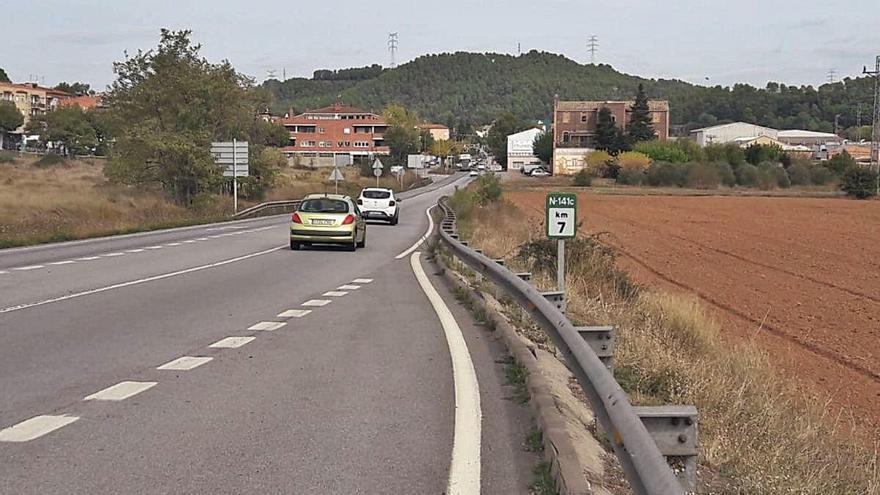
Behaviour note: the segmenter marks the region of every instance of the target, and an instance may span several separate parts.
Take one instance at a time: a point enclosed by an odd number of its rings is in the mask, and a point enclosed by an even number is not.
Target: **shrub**
[[[477,204],[484,206],[497,201],[501,198],[503,191],[499,177],[494,174],[487,174],[480,177],[476,180],[476,189],[475,194]]]
[[[736,184],[747,187],[755,187],[758,183],[758,167],[748,163],[744,163],[735,169]]]
[[[646,181],[649,186],[665,186],[667,187],[674,186],[682,187],[686,184],[687,168],[685,164],[672,163],[659,161],[651,164],[648,169],[646,175]]]
[[[34,165],[39,166],[53,166],[62,163],[65,159],[63,157],[57,154],[53,153],[47,153],[41,157],[41,158],[34,162]]]
[[[712,165],[703,163],[696,163],[689,165],[687,175],[687,186],[698,189],[717,189],[721,181],[717,168]]]
[[[762,162],[758,168],[758,187],[763,190],[770,190],[778,187],[783,188],[787,188],[791,186],[791,182],[784,168],[777,164],[770,162]]]
[[[825,185],[829,183],[834,180],[834,174],[827,168],[823,166],[814,166],[811,171],[811,182],[815,185]]]
[[[689,161],[703,162],[706,161],[706,154],[703,148],[698,145],[695,141],[684,138],[673,141],[676,148],[682,150],[687,156]]]
[[[736,180],[733,169],[729,163],[721,161],[712,164],[715,168],[718,174],[721,184],[728,187],[734,187],[736,184]]]
[[[812,184],[812,173],[809,167],[801,163],[793,163],[787,170],[788,175],[792,185],[800,186]]]
[[[15,163],[16,159],[16,154],[13,152],[4,150],[0,150],[0,163]]]
[[[602,150],[597,150],[586,155],[585,159],[587,172],[593,176],[598,176],[605,177],[608,171],[609,165],[614,162],[614,158],[606,151]]]
[[[852,167],[842,175],[840,187],[847,195],[852,196],[858,199],[866,199],[876,195],[877,177],[877,173],[865,167]]]
[[[842,176],[850,169],[857,167],[857,164],[854,158],[845,150],[844,151],[834,156],[827,161],[825,165],[831,171],[838,176]]]
[[[619,184],[630,185],[640,185],[645,181],[646,177],[646,173],[641,170],[629,169],[621,169],[618,174],[617,181]]]
[[[591,186],[593,176],[585,169],[582,169],[574,175],[572,182],[573,186],[580,187],[587,187]]]
[[[650,158],[644,154],[633,151],[620,153],[617,158],[617,163],[620,168],[621,173],[624,171],[644,172],[649,166],[651,162]]]
[[[703,151],[707,160],[712,162],[719,161],[725,161],[735,168],[745,163],[745,155],[743,150],[735,144],[728,143],[726,144],[711,144],[705,147]]]
[[[655,140],[654,141],[640,142],[634,147],[634,151],[641,153],[647,156],[653,161],[662,161],[676,163],[683,163],[689,160],[688,154],[682,149],[670,142]]]
[[[745,160],[753,165],[757,165],[764,162],[777,162],[780,158],[782,151],[779,146],[773,145],[752,144],[745,149]]]

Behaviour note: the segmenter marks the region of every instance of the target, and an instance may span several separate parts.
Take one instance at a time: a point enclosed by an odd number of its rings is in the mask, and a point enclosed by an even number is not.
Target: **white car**
[[[529,175],[532,177],[546,177],[551,175],[551,174],[542,168],[539,167],[532,170]]]
[[[368,220],[382,220],[387,221],[392,225],[397,225],[399,218],[399,206],[400,200],[396,199],[392,190],[384,188],[365,188],[361,192],[357,200],[358,207],[361,211],[364,218]]]
[[[480,175],[480,173],[476,170],[470,170],[469,175],[471,177],[476,177]]]

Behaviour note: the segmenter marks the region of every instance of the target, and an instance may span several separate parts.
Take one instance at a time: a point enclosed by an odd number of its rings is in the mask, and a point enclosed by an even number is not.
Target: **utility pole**
[[[390,68],[396,68],[396,54],[398,46],[398,33],[396,32],[394,33],[389,33],[388,38],[388,47],[390,54]]]
[[[520,55],[522,54],[521,47],[521,43],[519,42],[518,41],[517,46],[518,55]]]
[[[597,35],[592,35],[589,39],[587,44],[590,55],[590,63],[595,65],[595,59],[599,44]]]
[[[827,75],[827,80],[829,84],[833,84],[835,82],[836,78],[836,69],[832,68],[828,70]]]
[[[868,71],[866,67],[862,70],[865,75],[872,75],[875,77],[874,102],[872,125],[871,156],[871,169],[877,171],[877,177],[876,192],[880,195],[880,54],[875,59],[875,71]]]

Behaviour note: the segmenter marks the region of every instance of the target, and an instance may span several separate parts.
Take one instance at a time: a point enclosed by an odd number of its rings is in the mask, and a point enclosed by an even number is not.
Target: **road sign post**
[[[210,151],[214,158],[215,164],[224,168],[223,173],[223,177],[233,177],[233,191],[234,209],[237,214],[238,200],[238,195],[237,178],[240,176],[245,177],[249,175],[248,162],[248,142],[242,142],[234,139],[230,142],[212,142]]]
[[[546,198],[545,211],[545,222],[547,237],[557,240],[557,285],[559,291],[565,291],[565,240],[576,237],[577,231],[577,198],[575,194],[565,193],[549,193]]]
[[[339,168],[334,167],[334,171],[330,174],[329,180],[334,180],[335,190],[335,194],[338,194],[338,181],[340,180],[344,180],[344,176],[339,169]]]
[[[383,169],[384,167],[381,161],[377,158],[374,162],[372,166],[373,173],[376,178],[376,187],[379,188],[379,179],[383,173]]]
[[[234,209],[234,213],[238,214],[237,213],[238,203],[237,178],[236,174],[237,170],[237,162],[236,149],[237,140],[233,138],[232,155],[232,165],[233,187]]]

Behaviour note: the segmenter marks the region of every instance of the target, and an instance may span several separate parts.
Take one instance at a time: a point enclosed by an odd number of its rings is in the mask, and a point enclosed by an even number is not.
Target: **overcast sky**
[[[427,53],[462,51],[516,53],[519,42],[524,52],[533,49],[560,53],[580,62],[588,62],[587,40],[591,34],[599,37],[598,62],[607,63],[624,72],[649,77],[676,78],[696,83],[729,85],[741,81],[764,87],[768,80],[815,85],[825,82],[829,69],[836,69],[838,78],[855,75],[880,52],[880,5],[877,0],[780,0],[698,1],[488,0],[469,2],[453,0],[296,1],[268,1],[30,0],[0,18],[4,47],[0,52],[0,64],[17,83],[36,75],[49,86],[61,81],[83,81],[101,89],[113,79],[112,62],[123,58],[123,53],[155,47],[160,27],[192,29],[206,56],[213,60],[228,59],[242,72],[262,81],[272,69],[279,74],[309,76],[316,68],[337,68],[389,63],[387,33],[399,32],[398,64]]]

